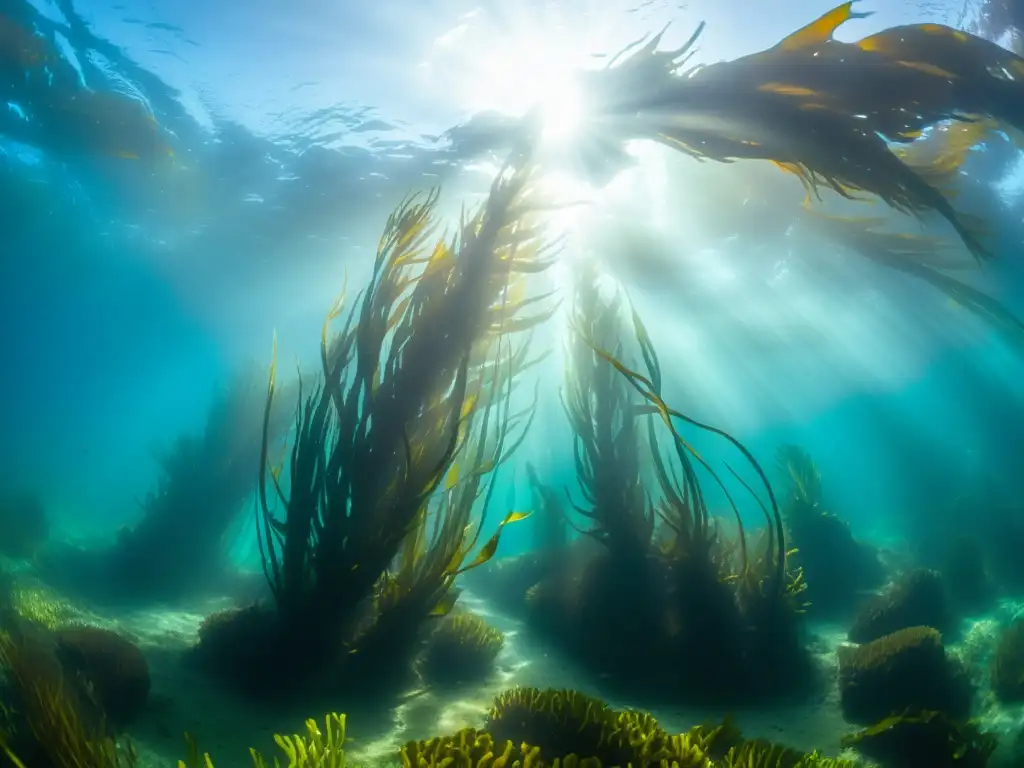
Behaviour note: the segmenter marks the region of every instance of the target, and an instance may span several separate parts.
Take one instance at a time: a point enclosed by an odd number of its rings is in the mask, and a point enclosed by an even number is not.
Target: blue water
[[[202,426],[214,389],[248,360],[268,361],[274,332],[284,361],[311,359],[323,313],[344,280],[365,280],[368,256],[389,209],[408,189],[444,183],[450,210],[486,189],[487,174],[451,156],[437,136],[478,109],[524,112],[551,71],[587,63],[588,54],[611,51],[672,20],[667,40],[682,40],[700,18],[708,22],[699,57],[710,62],[767,46],[829,3],[772,3],[750,13],[741,2],[675,3],[382,3],[366,6],[312,1],[299,10],[276,3],[32,3],[7,0],[2,15],[10,30],[2,53],[9,103],[2,140],[4,252],[0,274],[5,361],[0,426],[3,473],[43,492],[54,519],[71,535],[102,533],[137,518],[136,504],[158,477],[151,449]],[[898,276],[857,268],[857,283],[774,287],[758,308],[757,285],[727,280],[709,289],[722,312],[754,311],[744,328],[758,328],[764,339],[720,328],[720,320],[697,309],[682,321],[669,292],[634,290],[664,362],[668,399],[740,435],[766,463],[779,442],[808,446],[827,478],[830,498],[855,527],[881,535],[901,535],[897,510],[995,477],[1011,494],[1022,359],[991,331]],[[971,175],[957,203],[984,207],[999,240],[1003,264],[990,271],[984,284],[1012,305],[1022,307],[1018,269],[1024,197],[1012,173],[1015,149],[1000,146],[968,162]],[[539,418],[522,451],[558,485],[573,485],[570,434],[557,399],[562,331],[553,324],[540,335],[556,352],[539,372],[544,384]],[[61,118],[57,87],[116,96],[153,117],[96,135],[87,121]],[[842,32],[856,37],[895,23],[957,19],[961,7],[890,3]],[[24,82],[13,74],[29,39],[53,56],[54,83]],[[779,319],[779,308],[804,303],[798,314],[820,337],[807,345]],[[499,506],[528,504],[521,477],[507,471]],[[757,279],[766,280],[787,253],[757,253]],[[504,552],[530,546],[526,528],[508,534]],[[683,326],[704,332],[695,352],[679,336]],[[685,193],[668,202],[685,210]],[[997,184],[1002,208],[991,209]]]

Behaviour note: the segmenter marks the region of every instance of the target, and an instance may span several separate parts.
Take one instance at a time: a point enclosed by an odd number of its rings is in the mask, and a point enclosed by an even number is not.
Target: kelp
[[[321,332],[321,375],[308,393],[304,386],[296,412],[295,435],[286,463],[287,483],[281,481],[282,468],[271,465],[268,439],[262,448],[258,513],[259,546],[282,632],[310,668],[323,663],[344,637],[350,640],[350,655],[369,650],[391,628],[407,639],[421,620],[450,610],[454,577],[494,556],[503,525],[524,516],[511,511],[468,565],[486,519],[473,519],[474,502],[491,493],[493,472],[521,440],[521,433],[509,440],[510,430],[529,425],[524,414],[511,411],[512,376],[528,364],[524,346],[513,347],[511,338],[546,318],[548,310],[522,311],[533,304],[515,294],[516,279],[545,270],[552,258],[534,215],[536,202],[527,165],[507,165],[493,185],[485,205],[474,215],[463,216],[456,238],[435,237],[438,192],[408,197],[389,218],[379,245],[370,282],[343,320],[343,298],[330,310]],[[272,368],[266,399],[267,420],[275,400],[276,376]],[[429,503],[437,490],[442,492],[432,511]],[[373,667],[364,654],[358,664]]]
[[[136,753],[129,742],[121,748],[107,730],[101,710],[86,695],[87,691],[66,679],[60,663],[42,638],[37,639],[30,626],[6,621],[4,632],[0,633],[0,668],[5,668],[15,690],[17,719],[25,732],[0,730],[0,758],[5,758],[18,768],[25,768],[39,761],[57,768],[133,768],[137,763]]]
[[[951,257],[943,240],[920,235],[879,231],[887,224],[884,219],[876,217],[844,217],[828,215],[817,211],[807,211],[803,220],[830,239],[874,263],[899,271],[928,284],[968,311],[1015,339],[1020,339],[1024,324],[1008,307],[983,291],[948,273],[956,268],[956,263]]]
[[[614,367],[645,400],[647,405],[637,409],[638,413],[658,416],[671,433],[674,454],[682,467],[690,487],[689,498],[695,501],[702,497],[696,481],[696,466],[700,466],[712,476],[724,492],[739,519],[733,500],[719,476],[689,441],[682,437],[675,424],[679,422],[721,437],[737,449],[755,473],[767,499],[762,501],[752,486],[747,483],[729,466],[729,471],[755,499],[765,516],[770,537],[769,549],[772,566],[769,582],[769,592],[785,591],[787,582],[786,567],[785,530],[776,497],[766,474],[753,455],[739,440],[724,430],[697,420],[667,405],[661,395],[661,371],[642,323],[636,326],[650,376],[644,375],[626,366],[610,352],[594,346],[595,352]],[[705,506],[698,514],[697,521],[702,523],[707,510]],[[635,315],[635,323],[640,319]]]
[[[614,552],[639,553],[648,551],[655,527],[655,515],[644,489],[639,450],[640,438],[634,413],[636,402],[631,390],[594,349],[595,344],[619,358],[624,355],[622,296],[602,296],[596,268],[581,269],[575,284],[563,404],[574,433],[574,455],[577,477],[586,506],[575,504],[575,509],[588,523],[584,532]]]
[[[788,536],[793,545],[792,560],[806,578],[797,585],[805,588],[808,606],[817,616],[844,614],[863,599],[863,592],[878,586],[884,581],[885,573],[874,549],[856,540],[848,524],[825,507],[820,472],[809,452],[798,445],[781,445],[776,452],[776,464],[780,475],[784,478],[785,486],[782,508]]]
[[[832,35],[843,22],[868,15],[855,12],[848,1],[768,49],[735,60],[686,69],[699,30],[679,51],[658,51],[661,33],[642,45],[635,42],[603,68],[580,78],[592,104],[583,129],[587,139],[651,139],[702,160],[725,162],[748,159],[768,160],[797,175],[806,186],[809,200],[825,188],[851,200],[872,194],[901,212],[919,216],[932,210],[945,218],[977,259],[990,258],[977,222],[957,212],[944,194],[929,181],[935,174],[920,173],[896,156],[890,145],[913,142],[927,128],[946,121],[984,121],[1024,128],[1024,60],[988,41],[941,25],[927,24],[891,28],[853,43],[838,43]]]

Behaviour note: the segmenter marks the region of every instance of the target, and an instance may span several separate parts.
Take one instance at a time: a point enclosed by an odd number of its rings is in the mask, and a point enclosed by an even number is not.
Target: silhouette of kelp
[[[143,517],[137,524],[122,529],[112,547],[82,550],[59,548],[48,557],[45,568],[48,577],[70,591],[96,599],[139,602],[182,600],[225,588],[230,576],[224,538],[247,498],[254,492],[261,449],[264,401],[259,369],[254,366],[239,373],[216,393],[201,434],[180,434],[168,448],[156,454],[161,470],[156,488],[142,500]],[[286,408],[274,407],[266,424],[268,441],[276,443],[285,430],[289,413]]]
[[[271,694],[312,685],[388,695],[408,672],[428,622],[449,612],[457,600],[456,576],[489,560],[495,553],[503,525],[526,516],[511,510],[473,557],[487,521],[496,470],[520,444],[534,409],[512,410],[516,374],[531,364],[522,335],[554,310],[527,299],[523,279],[551,263],[534,216],[536,204],[528,169],[508,166],[495,182],[486,203],[474,216],[464,217],[456,239],[434,238],[438,193],[408,197],[388,219],[369,285],[344,320],[342,299],[330,311],[321,336],[321,375],[310,389],[304,382],[297,409],[293,442],[281,467],[271,463],[269,433],[265,433],[257,525],[260,548],[273,604],[211,619],[202,633],[198,654],[218,673],[253,693]],[[275,399],[275,374],[272,368],[266,404],[268,422]],[[238,656],[236,641],[250,637],[251,652]],[[338,319],[341,330],[331,336],[331,324]]]
[[[768,481],[752,456],[730,435],[671,410],[661,398],[661,368],[647,332],[635,310],[632,314],[632,331],[648,374],[643,376],[620,362],[626,355],[622,298],[601,293],[593,272],[583,272],[576,289],[566,386],[566,409],[575,434],[577,469],[585,503],[575,505],[582,533],[599,547],[570,546],[562,571],[548,574],[527,593],[527,616],[534,625],[617,688],[676,699],[733,702],[806,690],[812,676],[800,629],[802,577],[786,569],[785,531]],[[763,483],[769,500],[758,503],[768,524],[762,537],[750,541],[733,497],[723,480],[675,428],[677,420],[723,437],[739,449]],[[737,525],[734,538],[724,534],[707,504],[701,476],[706,475],[723,491]],[[658,442],[658,420],[669,427],[668,451]],[[742,493],[757,493],[736,474]],[[648,459],[652,468],[650,481],[641,468]]]

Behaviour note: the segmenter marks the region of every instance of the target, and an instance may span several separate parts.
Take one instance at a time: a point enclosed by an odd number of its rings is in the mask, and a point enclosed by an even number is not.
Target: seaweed
[[[543,296],[526,298],[524,280],[552,263],[534,212],[539,204],[530,184],[530,169],[521,163],[500,173],[482,209],[463,219],[456,239],[435,238],[437,192],[409,197],[388,217],[370,281],[346,316],[343,296],[328,313],[320,338],[321,375],[311,387],[301,381],[294,436],[283,464],[271,462],[269,425],[276,394],[276,365],[272,365],[267,391],[257,513],[258,544],[273,599],[271,610],[240,617],[250,626],[264,622],[265,662],[256,670],[231,669],[230,647],[220,656],[235,683],[264,684],[266,694],[317,682],[387,692],[403,681],[429,622],[448,613],[457,601],[456,577],[494,557],[503,526],[527,515],[511,510],[478,550],[477,545],[487,523],[496,470],[516,450],[530,424],[533,408],[512,409],[517,373],[529,367],[528,330],[551,315]],[[234,634],[222,621],[206,638],[213,647]]]
[[[1017,619],[1000,632],[990,665],[989,676],[991,688],[1000,701],[1009,702],[1024,702],[1024,619]]]
[[[465,612],[451,613],[442,620],[429,636],[417,664],[420,677],[429,685],[441,687],[455,686],[484,679],[493,671],[496,659],[504,645],[504,635],[476,614]]]
[[[914,768],[925,765],[936,768],[984,768],[997,746],[997,738],[993,733],[982,732],[975,724],[958,722],[939,711],[928,710],[917,712],[909,712],[889,717],[862,731],[844,737],[842,745],[852,747],[867,756],[893,768]]]
[[[216,390],[201,431],[180,433],[170,444],[153,452],[160,471],[156,486],[139,503],[143,514],[138,523],[121,529],[113,546],[82,550],[66,547],[54,549],[42,566],[46,578],[69,592],[103,602],[182,601],[222,589],[232,573],[223,539],[255,487],[255,473],[262,441],[264,398],[259,367],[250,365]],[[287,427],[289,411],[275,406],[267,422],[268,439],[275,445]]]
[[[70,685],[59,662],[28,625],[7,623],[0,637],[0,667],[5,667],[14,686],[17,727],[8,722],[0,733],[0,755],[5,755],[18,768],[80,768],[134,768],[138,760],[130,742],[120,747],[108,732],[102,710],[87,696],[89,690]]]
[[[862,590],[875,588],[884,580],[884,573],[875,551],[854,539],[848,523],[824,508],[820,473],[809,453],[798,446],[787,445],[778,447],[776,461],[781,473],[788,481],[786,495],[782,506],[788,533],[794,549],[793,560],[801,569],[806,579],[808,610],[819,616],[834,616],[851,610]]]
[[[574,432],[576,465],[585,503],[574,505],[585,535],[564,553],[562,566],[533,585],[527,593],[527,614],[532,626],[562,644],[588,667],[599,670],[606,684],[646,695],[721,702],[806,692],[816,676],[803,640],[801,573],[786,566],[786,537],[777,503],[766,476],[749,451],[727,432],[692,420],[667,406],[660,396],[662,368],[639,313],[631,311],[630,325],[647,377],[624,365],[626,316],[621,295],[603,294],[593,273],[583,272],[576,289],[565,403]],[[768,501],[729,466],[742,491],[753,498],[765,520],[765,534],[752,538],[741,517],[738,500],[720,475],[675,428],[677,419],[730,441],[763,481]],[[708,477],[723,493],[738,531],[734,537],[725,536],[709,507],[702,482]],[[646,488],[640,458],[650,459],[653,489]],[[659,425],[669,426],[669,440],[659,432]]]
[[[967,716],[970,711],[972,692],[970,683],[959,660],[947,656],[940,634],[931,627],[909,627],[860,646],[842,646],[838,649],[840,701],[844,715],[849,722],[872,723],[907,710],[940,710],[958,718]]]
[[[325,716],[323,730],[312,717],[305,722],[305,734],[274,734],[274,740],[281,752],[288,760],[288,768],[346,768],[345,744],[346,740],[346,714],[331,713]],[[178,768],[214,768],[214,763],[209,753],[200,754],[197,742],[191,735],[186,734],[188,753],[186,760],[177,762]],[[267,768],[280,766],[280,761],[276,756],[272,764],[267,762],[261,753],[250,747],[253,768]]]
[[[804,753],[762,740],[746,740],[728,719],[722,724],[696,726],[680,734],[668,734],[648,712],[612,709],[605,702],[571,690],[541,690],[531,688],[510,690],[498,697],[484,729],[468,728],[453,734],[408,743],[400,749],[400,762],[404,768],[432,768],[449,765],[459,768],[484,768],[489,765],[512,765],[559,768],[617,766],[680,768],[853,768],[853,762],[812,753]]]

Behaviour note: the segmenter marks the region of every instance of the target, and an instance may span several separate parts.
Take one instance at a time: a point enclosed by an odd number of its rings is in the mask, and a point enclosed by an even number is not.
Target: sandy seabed
[[[258,748],[267,758],[277,754],[273,734],[304,732],[303,720],[312,716],[322,723],[323,711],[300,712],[291,708],[258,705],[239,698],[190,666],[182,654],[195,643],[197,630],[204,617],[225,605],[208,604],[195,611],[150,611],[127,614],[103,623],[136,641],[149,661],[152,679],[151,702],[127,733],[140,755],[140,768],[173,768],[186,754],[185,732],[194,735],[202,752],[209,752],[218,768],[251,768],[250,747]],[[495,695],[514,685],[575,689],[607,699],[612,706],[629,707],[632,702],[611,698],[601,692],[589,677],[562,658],[530,640],[519,622],[489,609],[485,603],[465,592],[459,602],[505,633],[507,641],[499,659],[497,672],[484,684],[452,692],[411,691],[403,703],[390,711],[360,712],[348,707],[348,755],[351,763],[378,765],[394,763],[399,747],[407,741],[426,738],[482,724]],[[842,717],[833,685],[815,702],[731,713],[746,736],[764,738],[802,750],[839,754],[841,737],[852,729]],[[696,724],[723,719],[727,710],[675,707],[650,710],[669,732],[681,732]],[[835,675],[835,647],[843,640],[840,628],[824,627],[817,634],[817,646],[830,681]]]

